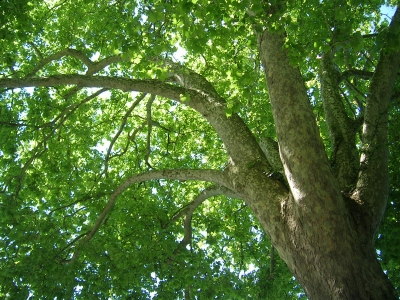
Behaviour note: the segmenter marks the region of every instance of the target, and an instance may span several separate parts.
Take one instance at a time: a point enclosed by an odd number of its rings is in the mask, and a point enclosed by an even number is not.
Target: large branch
[[[212,84],[203,76],[180,64],[169,60],[164,60],[163,65],[168,68],[170,76],[168,80],[176,83],[183,87],[196,90],[201,93],[211,95],[215,98],[220,100],[222,102],[226,101],[221,97],[219,95]]]
[[[270,216],[262,216],[264,223],[263,227],[267,230],[269,226],[269,221],[275,221],[274,216],[279,216],[279,205],[276,201],[287,195],[287,190],[278,179],[265,175],[273,173],[273,169],[251,131],[237,114],[227,117],[225,104],[221,97],[212,91],[205,91],[198,88],[204,88],[208,84],[192,85],[190,89],[176,85],[179,83],[172,84],[153,79],[141,80],[117,77],[74,75],[58,75],[46,78],[0,79],[0,87],[7,87],[16,88],[32,86],[76,85],[90,87],[104,87],[110,89],[119,89],[123,91],[136,91],[153,94],[178,101],[192,108],[202,114],[213,127],[224,144],[230,158],[229,170],[225,172],[229,178],[232,189],[256,211],[263,211],[265,206],[274,207],[270,210]],[[185,94],[186,102],[180,99]],[[273,234],[275,229],[271,228],[269,233]],[[192,81],[199,83],[200,79]],[[190,72],[185,76],[191,76]],[[267,189],[268,195],[264,194]]]
[[[127,61],[128,60],[120,55],[115,55],[104,58],[97,62],[92,61],[84,52],[75,49],[67,48],[46,57],[44,57],[36,46],[32,43],[29,44],[34,48],[38,55],[41,59],[36,65],[32,71],[28,73],[25,77],[31,77],[46,67],[46,65],[54,61],[60,60],[62,58],[68,56],[72,57],[81,61],[87,68],[85,75],[92,75],[97,73],[102,70],[109,65],[115,63]],[[82,86],[77,85],[69,90],[64,94],[64,98],[68,99],[82,89]]]
[[[338,202],[341,198],[339,190],[331,170],[319,132],[308,96],[299,69],[291,66],[287,52],[284,48],[285,34],[275,33],[265,30],[260,37],[260,55],[264,68],[277,134],[281,159],[283,163],[286,177],[296,202],[318,211],[323,211],[325,215],[333,214],[342,205]],[[320,217],[324,218],[321,213]]]
[[[0,79],[0,87],[17,88],[44,86],[75,85],[87,87],[100,87],[110,89],[118,89],[125,92],[130,91],[135,91],[154,94],[180,102],[182,102],[202,114],[210,123],[217,132],[226,147],[228,154],[236,164],[246,165],[250,162],[258,162],[264,166],[267,171],[272,169],[265,158],[256,140],[251,132],[239,116],[235,114],[229,117],[226,116],[225,105],[221,100],[222,98],[213,92],[207,93],[202,90],[190,88],[186,88],[171,84],[166,83],[155,79],[147,79],[141,80],[118,77],[75,75],[55,75],[50,77],[38,78],[32,78],[14,79],[6,78]],[[182,95],[188,95],[190,100],[182,101]],[[194,81],[198,82],[198,78]]]
[[[115,191],[110,195],[110,198],[106,206],[101,214],[92,230],[89,234],[87,238],[90,239],[97,231],[103,221],[113,207],[118,196],[124,192],[128,187],[136,183],[157,179],[168,179],[185,181],[188,180],[192,180],[207,181],[216,183],[224,186],[229,184],[223,172],[215,170],[208,170],[176,169],[174,170],[162,170],[150,171],[145,173],[132,176],[127,179],[117,187]]]
[[[97,232],[104,221],[114,206],[117,199],[126,189],[136,183],[157,179],[168,179],[185,181],[188,180],[194,180],[214,182],[219,185],[229,185],[229,184],[225,175],[222,171],[210,170],[175,169],[176,170],[163,170],[151,171],[129,177],[117,187],[113,193],[111,194],[109,199],[101,214],[100,214],[92,228],[78,246],[70,262],[74,262],[79,255],[80,249],[89,241],[90,241]]]
[[[333,54],[329,52],[323,55],[321,59],[319,77],[321,85],[321,94],[323,102],[326,122],[331,142],[332,154],[332,167],[340,187],[345,188],[355,183],[358,174],[359,158],[358,151],[356,147],[355,140],[357,127],[355,121],[348,117],[344,104],[339,92],[340,73],[336,69],[333,60]]]
[[[392,47],[390,40],[386,40],[386,45],[381,52],[379,61],[371,81],[369,94],[366,100],[365,114],[363,128],[362,138],[363,143],[361,161],[361,168],[357,185],[357,189],[353,197],[364,202],[368,208],[368,212],[370,219],[369,229],[374,232],[379,224],[386,206],[388,194],[388,184],[389,180],[388,165],[388,116],[389,104],[394,92],[394,85],[397,78],[400,65],[400,50]],[[400,23],[400,5],[398,5],[388,30],[388,38],[399,39]]]
[[[181,100],[179,95],[186,92],[186,90],[180,87],[166,84],[159,80],[152,79],[142,80],[132,79],[120,77],[95,76],[71,74],[64,74],[62,75],[56,75],[47,77],[33,78],[0,78],[0,87],[9,88],[40,87],[45,87],[65,85],[78,85],[93,88],[99,88],[118,89],[125,92],[130,91],[135,91],[147,93],[152,93],[179,101]]]

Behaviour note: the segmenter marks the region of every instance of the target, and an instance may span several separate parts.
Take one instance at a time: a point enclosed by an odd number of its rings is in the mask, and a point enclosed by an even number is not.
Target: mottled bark
[[[228,117],[225,111],[226,107],[224,99],[219,96],[208,82],[201,76],[193,72],[182,72],[182,68],[175,69],[175,65],[172,71],[181,72],[171,77],[179,86],[156,80],[140,80],[123,78],[99,76],[73,75],[57,75],[44,78],[0,79],[0,87],[13,88],[31,86],[44,86],[75,85],[87,87],[105,87],[111,89],[119,89],[123,91],[138,91],[158,95],[178,101],[194,109],[204,116],[214,128],[224,144],[230,158],[228,167],[224,172],[218,171],[213,172],[204,170],[177,170],[155,171],[140,175],[137,175],[127,179],[111,194],[109,202],[85,240],[90,240],[101,225],[104,219],[117,199],[118,195],[131,185],[137,182],[159,178],[165,178],[181,180],[199,180],[210,181],[226,187],[239,197],[246,201],[258,216],[262,215],[264,228],[269,227],[267,234],[276,241],[282,236],[280,212],[281,208],[281,201],[287,197],[287,188],[278,180],[270,176],[273,170],[268,160],[251,132],[240,117],[235,114]],[[183,94],[189,95],[189,99],[183,102],[179,97]]]
[[[201,90],[192,82],[198,81],[198,77],[184,80],[184,82],[190,82],[189,87],[178,86],[166,83],[155,79],[141,80],[118,77],[75,75],[65,75],[56,75],[43,78],[4,79],[0,79],[0,87],[15,88],[20,88],[30,86],[46,86],[75,85],[87,87],[102,87],[112,89],[118,89],[124,91],[137,91],[161,96],[181,102],[181,95],[188,95],[189,100],[183,102],[184,104],[194,109],[203,115],[215,129],[224,143],[229,155],[232,157],[234,164],[241,164],[245,165],[254,164],[264,164],[265,170],[272,170],[267,160],[263,160],[264,155],[255,138],[239,116],[234,114],[230,117],[226,117],[226,111],[225,100],[213,91]]]
[[[319,77],[321,85],[321,94],[323,102],[326,122],[331,143],[332,156],[331,159],[332,169],[341,189],[347,189],[355,185],[359,167],[359,156],[355,141],[357,128],[355,120],[353,120],[348,116],[342,99],[339,92],[339,87],[340,73],[335,67],[333,61],[333,54],[329,52],[323,55],[321,59]]]
[[[381,52],[380,59],[372,78],[366,104],[362,136],[363,143],[360,164],[360,171],[357,184],[357,188],[351,197],[357,201],[362,201],[365,207],[364,212],[366,218],[369,226],[369,230],[374,233],[379,225],[385,209],[388,195],[389,176],[388,169],[388,113],[390,100],[393,94],[393,88],[400,66],[400,53],[399,49],[394,49],[388,44]],[[389,28],[388,32],[399,39],[400,25],[400,5],[398,5]]]
[[[282,237],[276,241],[271,235],[272,242],[295,276],[302,284],[310,299],[397,299],[394,289],[383,272],[376,258],[373,243],[373,232],[365,229],[372,224],[360,216],[361,207],[352,200],[342,196],[340,187],[349,181],[338,182],[338,175],[332,170],[322,144],[300,72],[290,65],[287,53],[283,49],[284,35],[265,30],[260,37],[260,55],[265,71],[279,144],[281,157],[291,192],[286,201],[282,203],[281,215],[283,219]],[[329,99],[329,109],[333,109],[330,115],[334,133],[349,134],[347,121],[336,97]],[[328,90],[327,96],[331,96],[334,82],[324,82],[324,88]],[[345,148],[343,168],[353,154]],[[259,212],[258,217],[262,222],[263,216]],[[268,231],[268,224],[264,224],[266,231]],[[349,143],[353,140],[350,134]]]
[[[299,70],[290,65],[287,54],[283,49],[284,35],[266,30],[260,35],[260,55],[264,67],[278,138],[280,156],[288,186],[270,176],[274,169],[249,129],[238,115],[226,116],[224,100],[202,76],[193,72],[182,72],[180,67],[172,66],[170,80],[175,84],[155,80],[142,80],[85,75],[58,75],[45,78],[0,79],[0,87],[9,87],[72,85],[143,92],[158,95],[179,101],[201,113],[214,128],[224,144],[230,159],[229,165],[224,171],[208,170],[161,170],[133,176],[120,184],[110,196],[110,201],[85,239],[90,239],[97,230],[121,193],[134,183],[159,178],[212,181],[226,188],[236,196],[241,198],[250,206],[280,255],[303,286],[310,299],[397,299],[393,288],[383,272],[376,258],[372,242],[375,229],[379,223],[387,194],[387,105],[400,55],[393,53],[383,54],[371,85],[371,94],[367,102],[363,135],[364,147],[356,193],[352,195],[357,201],[341,194],[341,187],[354,179],[340,180],[346,172],[336,172],[332,170],[323,145]],[[333,133],[341,135],[349,134],[339,105],[335,96],[325,109],[333,109],[332,115]],[[336,84],[328,73],[324,83],[327,96],[331,95]],[[188,95],[190,99],[182,102],[179,95]],[[345,150],[346,159],[352,156]],[[398,22],[397,12],[393,23]],[[345,137],[350,144],[352,137]],[[344,159],[339,155],[336,160]],[[81,54],[70,52],[76,56]]]
[[[281,159],[280,161],[279,148],[278,143],[271,138],[267,137],[268,138],[261,138],[260,143],[261,148],[263,151],[272,167],[273,171],[276,172],[283,173],[283,167]]]

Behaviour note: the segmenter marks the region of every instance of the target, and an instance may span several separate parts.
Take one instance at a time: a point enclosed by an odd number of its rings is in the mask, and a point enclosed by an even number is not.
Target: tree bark
[[[370,207],[343,195],[340,187],[354,180],[354,172],[339,178],[331,168],[322,143],[302,78],[299,70],[291,66],[286,52],[283,47],[285,38],[284,34],[271,32],[266,29],[260,36],[260,55],[264,68],[278,138],[280,154],[290,189],[289,197],[281,202],[282,236],[270,235],[272,242],[295,276],[302,285],[309,299],[398,299],[393,287],[377,261],[373,243],[373,237],[376,227],[375,217],[365,218],[365,213]],[[384,116],[386,107],[378,112],[371,113],[371,119],[380,124],[387,122]],[[264,216],[268,211],[255,211],[267,232],[269,225],[262,222]],[[387,196],[387,185],[380,190],[380,194],[373,193],[378,199]],[[387,170],[383,170],[384,160],[383,154],[377,157],[380,170],[387,174]],[[338,123],[343,129],[342,134],[349,134],[344,123]],[[339,122],[345,115],[336,115],[334,122]],[[393,87],[393,79],[386,86],[390,91]],[[338,99],[328,99],[331,106]],[[370,215],[376,217],[379,213],[372,211]],[[379,134],[385,135],[386,131],[382,130]],[[329,81],[323,84],[329,88]],[[378,101],[374,99],[371,106]],[[348,143],[354,139],[350,136]],[[354,153],[348,155],[353,158]],[[345,164],[350,160],[346,158]]]
[[[113,193],[108,204],[103,213],[107,214],[119,194],[133,183],[156,178],[168,178],[180,180],[198,180],[213,181],[226,187],[245,201],[251,208],[282,258],[302,285],[310,299],[397,299],[394,290],[376,259],[372,241],[372,235],[360,231],[359,221],[353,211],[360,208],[353,201],[341,196],[339,187],[331,170],[321,142],[299,71],[291,67],[285,53],[281,50],[283,36],[265,32],[261,46],[261,55],[265,68],[277,129],[281,158],[288,183],[291,191],[279,181],[269,176],[269,172],[273,171],[265,155],[244,123],[237,115],[226,117],[224,104],[211,93],[207,96],[200,91],[170,85],[154,80],[145,81],[102,77],[71,75],[45,78],[9,79],[0,79],[0,86],[8,87],[39,86],[49,86],[65,84],[73,84],[149,92],[179,100],[179,94],[190,93],[190,100],[185,103],[205,116],[221,137],[230,156],[230,163],[225,171],[199,170],[154,171],[126,179]],[[104,220],[101,214],[86,239],[90,239]]]
[[[57,75],[46,78],[0,79],[0,87],[51,86],[73,84],[78,86],[112,88],[128,91],[142,91],[181,101],[180,95],[188,95],[190,99],[183,102],[203,115],[213,127],[223,141],[230,159],[229,164],[225,171],[205,170],[174,170],[154,171],[128,178],[111,194],[109,203],[85,239],[90,239],[102,223],[118,196],[133,183],[158,178],[167,178],[179,180],[199,180],[212,181],[224,187],[245,201],[250,206],[277,250],[301,284],[310,299],[397,299],[394,289],[383,272],[376,258],[373,243],[373,235],[379,223],[387,194],[387,146],[371,149],[369,145],[378,145],[386,141],[387,106],[399,61],[399,53],[383,54],[371,85],[371,95],[367,104],[364,131],[364,155],[361,161],[365,165],[358,177],[357,192],[352,195],[342,195],[340,188],[353,180],[353,166],[349,176],[344,181],[332,170],[323,145],[299,70],[290,65],[287,54],[283,49],[284,35],[265,30],[260,37],[260,55],[264,67],[277,133],[280,155],[288,187],[269,175],[275,170],[271,167],[273,159],[268,159],[248,128],[238,115],[226,116],[224,101],[210,84],[198,74],[176,70],[174,65],[171,77],[178,86],[155,80],[141,80],[85,75]],[[342,115],[337,114],[332,117],[339,125],[333,129],[335,134],[349,134]],[[328,90],[336,84],[328,77],[324,84]],[[335,106],[337,99],[333,97],[327,105]],[[397,12],[393,22],[398,22],[399,17]],[[349,135],[347,142],[351,143],[353,136]],[[275,169],[281,170],[281,166],[276,165]],[[339,113],[343,109],[337,106]]]
[[[331,162],[333,171],[340,187],[343,189],[355,184],[359,166],[359,157],[357,148],[355,142],[357,128],[356,121],[349,118],[346,112],[343,102],[339,93],[339,73],[335,68],[333,61],[333,53],[329,52],[322,55],[319,75],[319,79],[321,84],[321,94],[323,102],[326,122],[331,143],[332,153]]]

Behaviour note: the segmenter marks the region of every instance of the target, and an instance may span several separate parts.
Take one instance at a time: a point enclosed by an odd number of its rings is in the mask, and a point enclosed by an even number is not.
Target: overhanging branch
[[[156,79],[146,79],[142,80],[119,77],[97,76],[70,74],[65,74],[39,78],[4,78],[0,79],[0,87],[5,88],[43,87],[66,85],[76,85],[94,88],[119,89],[125,92],[131,91],[135,91],[155,94],[178,101],[180,101],[180,95],[188,92],[186,89],[168,84]]]
[[[157,179],[165,179],[180,180],[184,181],[189,180],[194,180],[214,182],[219,185],[229,185],[227,179],[222,171],[212,170],[203,170],[199,169],[195,170],[191,169],[186,169],[182,170],[177,169],[173,170],[163,170],[151,171],[144,173],[135,175],[128,178],[118,186],[110,196],[108,202],[92,228],[78,246],[72,258],[68,263],[74,262],[79,255],[80,249],[89,241],[90,241],[97,232],[107,216],[112,209],[119,195],[121,195],[127,188],[136,183]]]
[[[213,185],[203,190],[188,204],[175,213],[170,222],[171,223],[178,220],[180,217],[184,216],[184,236],[175,250],[173,254],[174,255],[178,254],[182,249],[186,248],[186,246],[191,244],[192,238],[192,220],[193,212],[206,200],[212,197],[220,195],[225,195],[229,197],[236,198],[240,198],[237,194],[230,190],[225,187],[217,185]],[[168,260],[172,260],[171,256]]]
[[[224,187],[218,186],[214,186],[207,188],[200,193],[193,201],[189,203],[186,207],[173,217],[171,221],[173,221],[177,219],[183,215],[185,216],[184,223],[184,237],[180,243],[179,247],[180,249],[185,247],[191,243],[192,235],[192,226],[191,224],[193,213],[198,206],[206,200],[212,197],[220,195],[232,196],[233,197],[239,197],[235,193],[228,189]]]
[[[185,104],[202,114],[210,123],[214,128],[224,143],[229,156],[238,163],[240,162],[244,165],[257,161],[264,156],[255,138],[241,118],[236,113],[228,118],[225,111],[225,105],[223,99],[212,91],[208,93],[201,90],[186,88],[171,84],[155,79],[135,79],[119,77],[79,75],[73,74],[65,74],[63,75],[57,75],[41,78],[4,78],[0,79],[0,88],[4,87],[11,88],[37,87],[42,86],[77,85],[83,87],[114,89],[118,89],[125,92],[134,91],[152,94],[171,99]],[[187,95],[185,102],[181,99],[183,95]],[[271,167],[266,166],[267,169]]]

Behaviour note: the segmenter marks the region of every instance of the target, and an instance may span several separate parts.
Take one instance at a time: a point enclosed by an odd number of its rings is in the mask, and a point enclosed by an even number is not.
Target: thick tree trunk
[[[290,255],[293,262],[289,267],[297,279],[302,285],[309,299],[315,300],[338,299],[372,299],[376,300],[383,299],[398,299],[395,293],[394,288],[383,272],[379,263],[376,258],[374,249],[371,242],[367,245],[363,244],[360,240],[353,236],[355,242],[351,245],[344,243],[337,243],[330,252],[326,252],[320,245],[324,235],[329,235],[329,232],[320,232],[319,236],[309,237],[310,232],[306,232],[300,241],[293,241],[291,245],[290,249],[286,249],[286,255]],[[348,240],[349,232],[343,232],[343,236],[344,240]],[[315,224],[315,228],[320,228],[319,224]]]
[[[287,197],[282,197],[276,205],[266,204],[265,200],[268,195],[268,190],[262,188],[264,179],[260,176],[252,178],[247,174],[249,184],[245,187],[248,192],[242,193],[252,196],[246,200],[252,209],[270,238],[274,246],[293,274],[303,287],[309,299],[318,300],[335,299],[339,300],[348,299],[369,299],[373,300],[388,299],[398,299],[395,292],[394,288],[382,270],[376,256],[369,230],[365,230],[365,234],[357,234],[355,228],[359,228],[359,221],[353,218],[349,212],[343,212],[342,221],[336,221],[326,212],[301,207],[291,194]],[[341,198],[350,204],[345,210],[357,209],[352,200]],[[320,218],[319,214],[325,215],[325,221]],[[280,213],[275,212],[280,206]],[[344,228],[340,232],[338,228]]]
[[[281,200],[280,223],[271,224],[271,219],[266,220],[264,215],[271,214],[270,210],[253,207],[254,212],[269,235],[273,244],[294,275],[302,285],[308,297],[313,300],[338,299],[398,299],[394,288],[380,267],[373,245],[373,239],[376,228],[376,220],[380,220],[382,210],[374,211],[359,198],[352,198],[342,194],[341,187],[351,182],[355,183],[354,173],[340,177],[332,170],[326,155],[299,70],[290,65],[288,55],[283,49],[284,34],[270,32],[266,30],[259,36],[260,56],[264,67],[279,144],[280,154],[290,189],[289,195],[285,200]],[[378,206],[386,200],[387,189],[377,196],[375,200]],[[260,200],[252,199],[250,206]],[[389,89],[393,81],[387,80]],[[354,142],[352,136],[348,142]]]
[[[106,208],[86,238],[90,239],[98,229],[119,194],[126,188],[136,182],[157,178],[190,179],[212,181],[228,189],[246,201],[253,211],[271,240],[273,245],[305,290],[310,300],[339,299],[398,299],[392,286],[377,261],[372,241],[381,217],[387,195],[387,169],[386,128],[388,99],[400,61],[400,55],[383,58],[375,73],[367,106],[363,135],[364,145],[362,161],[365,165],[358,176],[357,194],[345,195],[341,193],[341,188],[354,181],[354,165],[349,166],[355,154],[354,149],[346,146],[354,141],[354,135],[341,107],[336,104],[338,95],[330,93],[337,83],[328,71],[323,83],[324,95],[332,95],[325,104],[326,109],[334,109],[327,119],[331,123],[332,141],[338,148],[339,169],[333,171],[327,158],[299,70],[291,66],[283,48],[284,34],[271,33],[266,30],[260,37],[260,53],[266,76],[277,132],[280,156],[289,188],[281,182],[272,178],[273,171],[281,171],[281,166],[267,159],[250,131],[240,117],[234,114],[228,118],[225,111],[225,103],[205,79],[189,71],[176,75],[178,86],[155,80],[141,80],[81,75],[59,75],[46,78],[29,77],[22,79],[0,79],[0,87],[51,86],[70,84],[92,87],[115,88],[125,91],[133,90],[156,94],[179,101],[180,95],[188,93],[191,98],[184,103],[201,113],[214,128],[223,141],[231,162],[224,171],[207,170],[167,171],[155,171],[129,178],[114,191]],[[329,61],[322,61],[329,72]],[[345,139],[346,144],[339,144],[335,142]],[[394,20],[400,20],[397,13]]]

